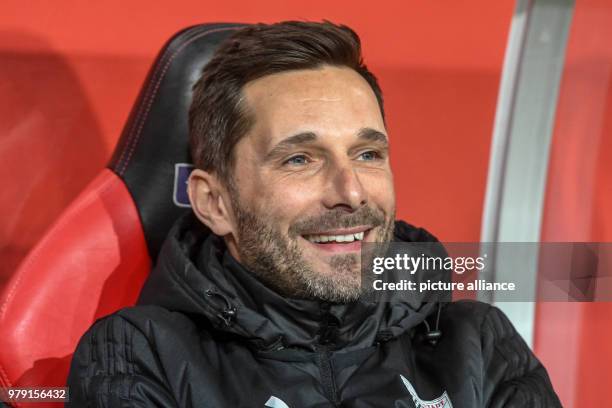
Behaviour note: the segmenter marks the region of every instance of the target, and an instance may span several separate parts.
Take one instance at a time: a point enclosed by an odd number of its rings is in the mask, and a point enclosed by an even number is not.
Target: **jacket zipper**
[[[336,385],[331,358],[332,354],[331,350],[333,349],[337,334],[338,321],[332,314],[325,314],[319,334],[317,352],[317,362],[321,375],[321,382],[325,393],[328,399],[332,402],[335,407],[341,407]]]
[[[340,402],[338,398],[336,385],[334,377],[333,368],[331,362],[331,352],[326,347],[322,347],[318,352],[317,358],[321,376],[321,380],[324,391],[328,399],[332,402],[335,407],[340,407]]]

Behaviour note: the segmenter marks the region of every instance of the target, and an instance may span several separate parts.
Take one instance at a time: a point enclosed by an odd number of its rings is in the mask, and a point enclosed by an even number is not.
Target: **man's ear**
[[[188,180],[188,193],[190,202],[193,210],[198,219],[213,231],[217,236],[224,236],[234,231],[231,215],[222,194],[223,188],[219,180],[215,175],[200,169],[194,169],[191,173]]]

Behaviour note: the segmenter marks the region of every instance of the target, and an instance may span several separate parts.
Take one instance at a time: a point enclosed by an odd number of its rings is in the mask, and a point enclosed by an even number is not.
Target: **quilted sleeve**
[[[177,405],[167,385],[163,370],[155,353],[144,334],[119,315],[111,315],[95,323],[81,339],[72,360],[68,381],[69,393],[69,401],[65,406],[82,408],[165,407],[176,407]]]
[[[502,311],[495,307],[491,307],[484,318],[482,330],[483,352],[486,383],[484,391],[485,406],[493,408],[505,408],[518,407],[541,408],[561,407],[561,404],[555,392],[545,369]]]

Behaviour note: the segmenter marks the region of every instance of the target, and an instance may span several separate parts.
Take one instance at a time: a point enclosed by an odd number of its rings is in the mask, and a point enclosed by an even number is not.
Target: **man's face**
[[[355,300],[360,293],[360,250],[363,242],[388,242],[392,236],[395,207],[395,200],[385,127],[375,95],[365,80],[352,69],[326,66],[315,70],[291,71],[264,77],[247,84],[243,90],[247,107],[254,118],[254,125],[234,148],[235,163],[231,191],[234,218],[233,235],[235,247],[230,246],[230,251],[240,262],[286,296],[316,298],[337,302]]]

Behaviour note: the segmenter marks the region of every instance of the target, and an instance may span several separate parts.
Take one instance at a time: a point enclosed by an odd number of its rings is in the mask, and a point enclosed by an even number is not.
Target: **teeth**
[[[364,232],[359,232],[359,233],[344,235],[311,235],[306,238],[311,242],[317,243],[326,242],[352,242],[356,240],[360,241],[364,239]]]

